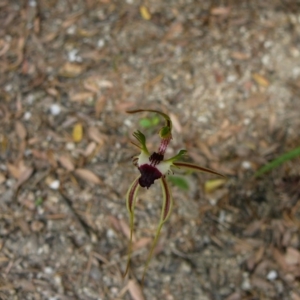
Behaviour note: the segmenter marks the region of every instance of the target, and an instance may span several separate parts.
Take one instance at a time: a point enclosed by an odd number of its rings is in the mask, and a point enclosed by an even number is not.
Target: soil
[[[235,1],[208,1],[186,0],[175,1],[53,0],[0,0],[0,299],[95,300],[117,299],[220,300],[300,299],[300,158],[295,158],[259,177],[254,176],[255,172],[266,163],[299,146],[300,118],[300,4],[299,0]],[[188,190],[172,185],[174,204],[170,219],[165,223],[142,287],[141,277],[159,219],[162,201],[159,183],[139,193],[135,211],[134,246],[130,271],[126,278],[121,277],[126,267],[129,238],[129,218],[125,202],[125,193],[139,172],[130,159],[138,150],[130,143],[134,130],[142,130],[147,137],[148,146],[153,152],[158,146],[157,131],[160,125],[145,127],[140,121],[156,116],[150,113],[126,114],[126,109],[158,109],[170,115],[174,123],[173,137],[167,155],[175,155],[181,148],[188,151],[187,160],[216,170],[226,175],[226,182],[207,174],[185,174]]]

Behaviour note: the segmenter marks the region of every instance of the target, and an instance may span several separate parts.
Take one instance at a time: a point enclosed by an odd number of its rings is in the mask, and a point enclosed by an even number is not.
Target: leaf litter
[[[0,299],[43,299],[118,299],[212,299],[299,299],[299,254],[300,248],[299,225],[299,155],[275,165],[257,179],[253,177],[255,172],[299,146],[299,44],[296,37],[300,26],[297,17],[299,9],[293,1],[272,1],[247,3],[236,1],[219,5],[210,2],[186,1],[173,3],[125,1],[117,5],[111,0],[59,1],[1,2],[0,34],[0,211]],[[123,281],[121,275],[125,268],[128,237],[128,224],[124,198],[128,184],[136,175],[130,165],[131,147],[128,139],[138,118],[125,116],[125,111],[136,107],[157,109],[169,112],[174,123],[174,140],[170,155],[184,143],[195,162],[220,170],[228,176],[228,181],[216,183],[216,178],[205,175],[192,176],[190,190],[174,189],[174,212],[161,237],[160,248],[153,260],[143,290],[135,278],[141,278],[141,265],[147,254],[161,203],[154,192],[140,195],[136,210],[137,229],[133,245],[134,252],[129,282]],[[149,148],[156,142],[149,140]],[[243,168],[245,162],[252,167]]]

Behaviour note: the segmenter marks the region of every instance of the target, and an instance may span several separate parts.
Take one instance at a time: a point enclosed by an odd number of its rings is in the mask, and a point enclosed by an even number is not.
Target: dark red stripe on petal
[[[163,220],[164,222],[167,218],[169,214],[171,207],[172,201],[171,197],[172,197],[170,192],[169,187],[165,178],[163,176],[162,181],[163,191],[165,195],[165,201],[163,215]]]
[[[227,177],[222,174],[216,171],[212,170],[208,168],[201,167],[197,165],[189,163],[181,162],[174,162],[173,165],[178,167],[190,170],[204,172],[213,174],[224,177]]]
[[[134,202],[136,190],[137,190],[139,182],[139,178],[138,178],[132,183],[132,187],[131,185],[129,192],[128,190],[127,202],[128,200],[128,208],[129,210],[131,214],[132,212],[132,207]]]

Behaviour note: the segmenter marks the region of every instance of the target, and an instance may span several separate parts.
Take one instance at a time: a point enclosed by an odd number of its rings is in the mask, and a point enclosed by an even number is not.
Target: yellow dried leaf
[[[147,7],[143,5],[141,6],[140,7],[140,13],[143,19],[145,20],[149,20],[151,19],[151,15]]]
[[[76,142],[80,142],[82,140],[83,134],[83,128],[81,123],[77,123],[73,128],[72,137],[73,137],[73,141]]]
[[[226,181],[225,179],[216,179],[212,180],[209,180],[205,182],[204,189],[206,193],[210,193],[212,192],[223,185]]]
[[[252,77],[256,83],[260,85],[260,86],[267,87],[268,87],[270,83],[269,82],[265,77],[257,73],[254,73],[252,76]]]

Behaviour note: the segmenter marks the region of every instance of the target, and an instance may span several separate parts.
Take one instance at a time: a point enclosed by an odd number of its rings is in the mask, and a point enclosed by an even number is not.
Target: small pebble
[[[49,185],[50,188],[54,190],[57,190],[58,189],[60,185],[60,181],[59,180],[56,180],[52,181]]]
[[[61,110],[61,107],[57,104],[53,104],[50,106],[50,110],[51,114],[55,116],[60,114]]]
[[[23,118],[24,116],[24,120],[29,120],[30,119],[32,115],[31,112],[27,111],[26,113],[25,111]]]
[[[44,270],[45,273],[48,274],[52,274],[53,273],[53,269],[50,267],[45,267]]]
[[[271,270],[267,275],[267,279],[271,281],[275,280],[276,279],[278,275],[276,271],[275,270]]]
[[[243,161],[242,164],[242,168],[245,169],[251,169],[252,167],[251,162],[247,161]]]
[[[99,39],[97,43],[97,47],[100,48],[102,48],[105,44],[105,43],[104,39]]]
[[[75,144],[70,142],[66,144],[66,149],[70,151],[74,150],[75,148]]]

